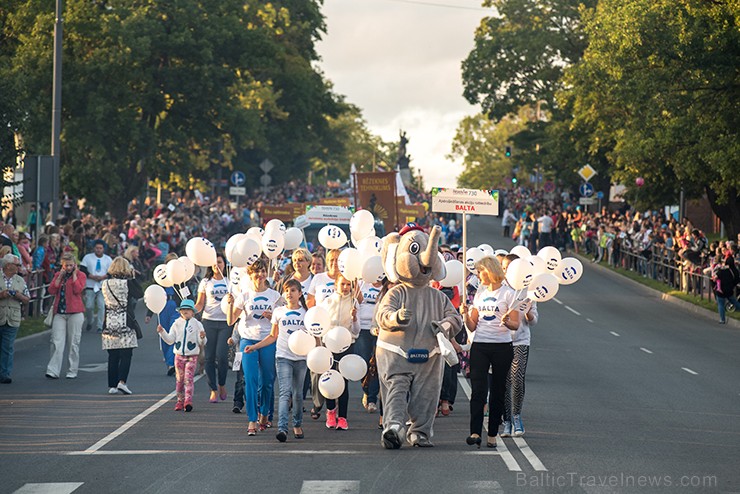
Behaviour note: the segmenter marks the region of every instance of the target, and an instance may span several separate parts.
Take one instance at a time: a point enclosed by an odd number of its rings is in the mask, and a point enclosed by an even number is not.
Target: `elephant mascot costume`
[[[398,233],[391,233],[385,239],[381,255],[387,278],[395,284],[380,301],[376,314],[379,331],[376,353],[376,359],[384,414],[381,444],[388,449],[400,449],[404,438],[413,446],[433,447],[431,440],[443,375],[444,363],[438,343],[437,332],[450,339],[462,329],[462,319],[445,294],[429,286],[431,279],[442,280],[446,274],[445,266],[438,253],[437,247],[440,230],[436,225],[429,236],[417,224],[409,223]],[[404,427],[409,417],[411,422],[407,433]]]

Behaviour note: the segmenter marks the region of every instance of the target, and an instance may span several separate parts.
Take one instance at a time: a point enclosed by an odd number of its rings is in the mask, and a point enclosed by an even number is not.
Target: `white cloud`
[[[479,108],[469,105],[462,96],[461,63],[472,48],[475,29],[486,11],[444,8],[385,0],[326,0],[323,9],[329,32],[318,46],[322,61],[320,65],[338,93],[346,95],[348,100],[361,108],[371,130],[387,140],[397,141],[399,130],[403,128],[410,140],[408,150],[412,158],[411,166],[421,170],[426,186],[454,186],[461,170],[460,166],[446,159],[458,123],[464,116],[476,113]],[[444,0],[446,4],[469,8],[480,6],[475,0]]]

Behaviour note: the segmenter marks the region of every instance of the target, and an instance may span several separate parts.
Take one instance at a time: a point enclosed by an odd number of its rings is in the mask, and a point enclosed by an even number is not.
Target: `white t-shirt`
[[[109,268],[112,263],[112,259],[106,254],[99,258],[93,253],[88,253],[82,259],[81,264],[86,267],[89,275],[101,276],[106,274]],[[102,286],[100,281],[94,281],[88,275],[86,282],[86,288],[92,289],[96,292],[100,291]]]
[[[202,279],[198,287],[198,293],[205,293],[205,303],[203,311],[202,319],[214,321],[227,321],[226,315],[221,308],[221,301],[228,292],[227,288],[228,280],[225,276],[222,280],[217,280],[213,278],[209,279]]]
[[[373,323],[375,309],[378,296],[382,287],[375,287],[373,284],[363,281],[360,287],[363,299],[363,301],[358,308],[358,319],[362,330],[370,330]]]
[[[326,272],[314,275],[308,289],[308,294],[313,295],[315,298],[316,305],[320,304],[323,300],[335,292],[335,280],[331,278]]]
[[[276,357],[283,358],[294,361],[302,360],[306,360],[306,356],[295,355],[290,349],[288,345],[288,339],[293,332],[305,329],[304,320],[306,310],[301,307],[297,309],[290,309],[286,306],[281,306],[274,310],[271,322],[273,325],[277,324],[279,329],[277,340],[276,353]]]
[[[234,306],[243,311],[239,318],[238,327],[238,331],[242,339],[261,340],[270,334],[271,328],[271,321],[263,316],[263,312],[268,311],[273,311],[280,298],[278,292],[269,288],[262,292],[247,291],[240,294],[235,297]]]
[[[547,215],[544,215],[537,219],[539,226],[539,232],[544,233],[551,233],[553,225],[553,221],[551,217]]]
[[[474,335],[474,342],[479,343],[507,343],[512,342],[512,338],[511,331],[502,323],[501,318],[514,303],[516,292],[506,285],[502,285],[499,289],[492,291],[486,288],[481,291],[476,295],[473,305],[478,311],[478,323]]]

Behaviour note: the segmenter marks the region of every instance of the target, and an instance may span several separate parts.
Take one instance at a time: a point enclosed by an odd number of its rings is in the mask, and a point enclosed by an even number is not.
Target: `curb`
[[[579,254],[571,253],[573,256],[578,258],[584,265],[587,264],[607,274],[621,279],[634,284],[653,293],[661,300],[681,308],[685,310],[701,316],[716,322],[718,317],[718,313],[704,308],[687,301],[682,300],[678,298],[645,285],[613,271],[599,264],[591,263],[590,260]],[[725,318],[727,322],[726,326],[740,329],[740,321],[730,317]]]
[[[14,347],[14,351],[25,350],[37,345],[44,344],[48,344],[49,337],[51,330],[47,328],[47,330],[17,339],[15,340]]]

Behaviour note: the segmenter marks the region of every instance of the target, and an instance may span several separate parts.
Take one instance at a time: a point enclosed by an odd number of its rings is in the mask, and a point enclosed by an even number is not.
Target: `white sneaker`
[[[377,405],[374,403],[370,402],[369,404],[368,402],[367,409],[368,413],[376,413],[377,411]]]
[[[125,394],[129,395],[132,394],[132,391],[128,388],[126,384],[120,382],[116,388]]]
[[[114,387],[110,387],[108,393],[112,395],[118,393],[118,389]]]

